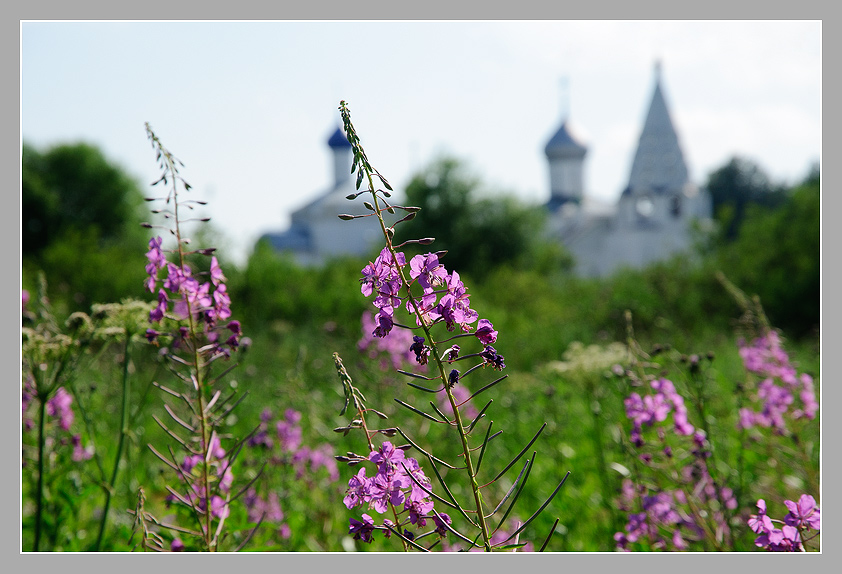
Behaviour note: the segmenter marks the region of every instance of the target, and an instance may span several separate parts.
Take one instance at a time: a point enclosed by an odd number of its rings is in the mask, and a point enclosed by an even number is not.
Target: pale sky
[[[83,141],[99,146],[107,157],[138,179],[144,189],[158,177],[157,163],[144,131],[145,121],[186,165],[182,175],[194,186],[193,197],[210,200],[207,213],[226,238],[227,256],[241,262],[262,233],[286,229],[290,213],[322,194],[332,182],[331,156],[325,141],[340,123],[337,107],[341,99],[348,101],[354,124],[372,163],[399,191],[415,173],[443,153],[464,160],[489,190],[513,193],[534,204],[549,198],[548,170],[543,148],[566,114],[589,149],[585,165],[585,192],[603,200],[614,200],[627,183],[633,155],[652,93],[655,60],[661,60],[663,89],[693,181],[699,184],[736,154],[757,162],[775,181],[792,183],[802,179],[821,153],[821,23],[817,21],[516,21],[456,22],[23,22],[21,26],[21,137],[40,149],[60,143]]]

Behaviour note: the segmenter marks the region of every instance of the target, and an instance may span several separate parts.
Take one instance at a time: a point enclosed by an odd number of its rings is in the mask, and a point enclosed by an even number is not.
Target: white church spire
[[[638,147],[634,156],[629,182],[625,193],[636,195],[653,192],[660,193],[682,189],[688,181],[688,171],[675,129],[669,113],[661,84],[662,71],[660,62],[656,61],[654,70],[655,84],[652,98],[640,137]]]

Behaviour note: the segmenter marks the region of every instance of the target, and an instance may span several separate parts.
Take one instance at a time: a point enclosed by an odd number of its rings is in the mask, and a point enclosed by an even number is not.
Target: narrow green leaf
[[[516,549],[524,547],[527,544],[524,542],[525,543],[509,544],[501,546],[495,546],[494,548],[498,550],[504,551],[505,550]]]
[[[396,529],[391,526],[386,526],[391,532],[395,534],[400,538],[414,547],[424,552],[429,552],[429,550],[418,544],[412,540],[406,537]]]
[[[436,494],[419,482],[409,470],[403,462],[401,464],[404,468],[407,474],[414,483],[418,485],[421,489],[433,498],[438,501],[447,506],[452,508],[456,508],[458,506],[441,497]]]
[[[495,508],[486,518],[490,518],[492,516],[497,513],[502,506],[515,490],[524,474],[530,466],[530,459],[527,459],[526,463],[515,481],[507,492]]]
[[[450,423],[450,421],[447,416],[443,413],[433,401],[430,401],[430,405],[435,411],[443,420],[444,422],[449,423]]]
[[[432,378],[422,375],[398,369],[397,372],[404,375],[408,376],[425,380],[434,380],[436,379]]]
[[[464,541],[469,543],[473,547],[478,546],[472,541],[450,526],[447,522],[443,520],[438,512],[434,508],[433,510],[434,514],[444,526],[445,528],[456,536]]]
[[[476,465],[476,470],[474,471],[478,474],[481,463],[483,459],[484,453],[487,445],[490,440],[489,436],[491,429],[493,425],[493,420],[489,424],[480,452]]]
[[[414,388],[424,391],[432,393],[437,393],[442,389],[432,389],[419,385],[409,382],[407,382],[408,385]]]
[[[471,395],[467,400],[469,400],[473,398],[497,384],[509,376],[504,374],[503,376],[483,387]]]
[[[268,461],[264,461],[260,469],[257,473],[255,477],[251,480],[236,493],[229,501],[232,502],[244,494],[261,475]]]
[[[403,406],[408,409],[423,417],[438,423],[442,422],[434,417],[396,398],[395,401]]]
[[[475,521],[468,516],[466,512],[458,503],[439,472],[431,455],[426,452],[432,468],[442,487],[451,500],[454,506],[469,523],[476,528],[479,528]]]
[[[527,482],[537,453],[533,453],[533,456],[531,460],[527,462],[526,472],[523,479],[520,484],[517,491],[511,501],[505,512],[501,518],[495,530],[495,532],[500,529],[516,504],[517,501]]]
[[[510,540],[522,531],[545,509],[555,496],[566,481],[570,474],[569,470],[550,496],[534,514],[520,527],[507,538],[504,542]]]
[[[537,439],[542,432],[546,427],[548,423],[544,423],[542,426],[532,439],[512,461],[493,479],[487,484],[485,486],[492,483],[498,479],[515,464],[532,445]]]
[[[427,452],[419,446],[413,441],[398,427],[396,427],[398,432],[400,433],[403,438],[409,442],[411,446],[426,456],[440,463],[444,466],[450,469],[457,469],[457,468],[434,456]]]
[[[555,531],[555,529],[559,522],[559,518],[556,518],[555,522],[550,530],[549,534],[542,545],[538,551],[539,552],[543,552],[548,544],[553,535]]]
[[[486,410],[489,408],[493,401],[493,399],[488,401],[488,402],[478,414],[469,426],[466,433],[470,433],[479,420],[482,418]]]

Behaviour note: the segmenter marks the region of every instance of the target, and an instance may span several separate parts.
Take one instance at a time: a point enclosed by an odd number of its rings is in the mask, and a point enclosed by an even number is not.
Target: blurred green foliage
[[[441,158],[412,178],[406,189],[407,204],[421,208],[415,218],[396,228],[395,244],[410,238],[432,237],[436,239],[431,250],[447,249],[447,258],[445,264],[448,268],[479,278],[502,265],[523,269],[536,269],[542,273],[570,267],[571,259],[562,246],[546,243],[541,233],[546,213],[539,207],[526,206],[510,195],[482,193],[480,180],[468,174],[466,165],[453,158]]]
[[[747,292],[758,295],[772,323],[798,336],[818,333],[820,314],[820,187],[818,179],[808,179],[803,184],[788,192],[783,204],[775,209],[767,209],[757,206],[750,208],[738,235],[732,242],[721,245],[713,257],[713,263],[727,275],[730,280]]]
[[[725,165],[709,174],[706,185],[712,199],[714,217],[720,224],[722,235],[728,242],[737,238],[750,206],[777,207],[785,201],[785,187],[771,182],[768,176],[761,167],[749,159],[734,156]]]
[[[522,537],[539,545],[557,516],[561,519],[549,550],[610,551],[622,522],[615,508],[616,490],[629,464],[623,441],[628,432],[622,402],[626,388],[603,362],[583,358],[608,356],[627,336],[626,311],[630,309],[636,338],[646,350],[659,343],[687,353],[713,353],[717,357],[705,374],[710,384],[708,422],[721,446],[717,456],[724,476],[737,472],[739,452],[744,452],[742,508],[765,496],[776,504],[809,486],[801,476],[793,445],[754,452],[734,431],[737,418],[736,390],[746,382],[733,331],[741,311],[714,276],[720,270],[747,293],[758,294],[772,323],[789,336],[786,347],[800,371],[819,376],[819,180],[814,176],[781,196],[780,205],[747,207],[737,235],[710,243],[699,260],[681,257],[601,280],[576,278],[568,273],[569,258],[561,249],[540,244],[540,213],[505,198],[478,197],[478,182],[464,175],[457,161],[443,160],[409,185],[407,203],[425,208],[401,229],[396,240],[436,236],[432,249],[448,249],[445,266],[459,271],[471,292],[471,305],[501,333],[495,348],[505,356],[509,378],[486,394],[495,401],[487,414],[504,433],[492,443],[483,465],[488,473],[503,467],[546,421],[549,426],[536,444],[536,466],[515,512],[525,519],[541,504],[560,475],[570,469],[573,473],[546,513]],[[331,432],[348,421],[338,416],[344,397],[330,357],[337,350],[369,403],[438,455],[456,458],[459,451],[438,429],[395,405],[395,396],[423,406],[422,398],[393,372],[385,372],[357,351],[361,316],[371,305],[360,293],[359,276],[366,259],[343,258],[317,268],[303,267],[261,242],[241,268],[223,262],[234,314],[252,343],[228,379],[230,388],[249,394],[224,425],[230,436],[243,437],[255,427],[265,407],[278,414],[291,407],[301,413],[305,444],[331,443],[338,454],[365,449],[360,438]],[[26,148],[24,158],[24,288],[43,268],[55,299],[68,310],[132,296],[142,297],[147,236],[137,225],[147,215],[135,213],[137,189],[119,178],[103,180],[109,191],[120,181],[126,203],[99,196],[113,211],[97,211],[93,218],[56,224],[61,233],[38,236],[34,213],[44,222],[70,218],[50,178],[40,173],[46,156]],[[342,505],[341,492],[357,468],[341,466],[335,492],[309,488],[283,477],[281,503],[292,531],[286,540],[265,524],[248,549],[315,551],[396,550],[389,540],[365,545],[346,536],[350,512]],[[158,463],[145,444],[166,444],[167,436],[150,418],[164,411],[152,382],[168,377],[153,348],[145,347],[132,362],[134,418],[126,460],[128,470],[117,485],[115,509],[133,508],[138,486],[145,486],[150,510],[165,518],[169,515]],[[55,505],[48,525],[53,549],[85,550],[91,545],[99,499],[87,482],[94,473],[83,465],[55,477]],[[108,460],[114,447],[119,350],[106,348],[79,375],[78,400],[86,402],[90,418],[87,430],[75,427]],[[126,550],[132,517],[119,513],[105,549]],[[804,426],[797,438],[818,465],[818,428]],[[682,366],[666,353],[656,367],[682,385]],[[28,481],[24,481],[23,539],[31,529]],[[244,452],[245,480],[253,477],[259,454]],[[241,512],[230,517],[238,538],[249,528]],[[506,475],[488,496],[495,501],[515,477]],[[453,490],[458,498],[469,491],[455,479]],[[741,549],[753,549],[752,533],[745,534]],[[478,376],[463,383],[474,389],[482,382]]]
[[[148,216],[138,183],[94,146],[84,143],[59,145],[42,152],[24,143],[22,153],[22,231],[23,279],[24,287],[34,288],[38,269],[45,270],[55,301],[68,312],[89,309],[92,303],[116,301],[127,296],[140,296],[142,292],[144,248],[148,238],[139,223]]]

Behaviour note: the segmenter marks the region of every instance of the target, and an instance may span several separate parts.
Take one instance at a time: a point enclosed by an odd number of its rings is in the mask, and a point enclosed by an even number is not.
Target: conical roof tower
[[[688,171],[673,123],[666,102],[661,84],[661,63],[655,63],[655,85],[653,94],[633,161],[628,185],[623,194],[635,195],[672,192],[683,189],[688,182]]]

